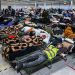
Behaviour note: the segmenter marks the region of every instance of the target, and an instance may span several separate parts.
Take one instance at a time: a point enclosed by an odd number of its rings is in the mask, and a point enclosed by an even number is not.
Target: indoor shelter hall
[[[0,75],[75,75],[75,0],[0,0]]]

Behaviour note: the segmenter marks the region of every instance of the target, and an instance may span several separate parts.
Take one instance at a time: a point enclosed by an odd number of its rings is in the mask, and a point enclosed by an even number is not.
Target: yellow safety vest
[[[42,51],[46,52],[47,56],[48,56],[48,60],[50,60],[56,56],[57,52],[58,51],[60,50],[52,45],[51,45],[47,48],[51,50],[49,51],[44,50]]]

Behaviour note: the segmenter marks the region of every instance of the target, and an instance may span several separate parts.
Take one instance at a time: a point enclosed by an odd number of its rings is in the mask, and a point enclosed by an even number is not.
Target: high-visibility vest
[[[52,45],[51,45],[47,48],[51,50],[49,51],[44,50],[42,51],[46,52],[47,56],[48,56],[48,60],[50,60],[56,56],[57,52],[58,51],[60,50]]]

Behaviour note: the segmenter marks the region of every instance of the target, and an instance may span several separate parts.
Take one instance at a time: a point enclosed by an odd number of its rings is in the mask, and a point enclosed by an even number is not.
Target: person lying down
[[[51,60],[52,58],[56,57],[56,54],[57,56],[60,52],[60,54],[66,51],[67,49],[67,47],[63,47],[62,40],[58,41],[60,40],[55,40],[53,44],[52,44],[47,48],[44,50],[37,52],[22,59],[15,62],[10,62],[10,64],[13,68],[17,70],[17,72],[21,72],[19,71],[23,68],[29,68],[40,64],[47,60]],[[56,46],[55,44],[56,42]]]

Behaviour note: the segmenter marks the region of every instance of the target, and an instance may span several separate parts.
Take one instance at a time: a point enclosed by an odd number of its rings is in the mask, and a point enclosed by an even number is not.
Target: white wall
[[[22,5],[16,4],[16,6],[15,7],[19,9],[19,8],[26,7],[30,8],[31,7],[35,7],[35,5],[31,4],[30,5],[26,4],[20,4]],[[4,8],[5,9],[9,7],[7,6],[12,6],[10,7],[14,8],[14,4],[1,4],[1,9],[3,9]]]
[[[16,4],[16,6],[15,7],[19,9],[23,7],[29,7],[27,8],[34,7],[36,6],[34,4]],[[7,6],[12,6],[10,7],[14,8],[14,4],[1,4],[1,9],[3,9],[4,8],[5,9],[9,7]],[[60,8],[65,9],[71,9],[71,6],[67,5],[66,6],[62,5],[60,5]],[[57,5],[52,5],[52,8],[59,8],[59,4]],[[44,4],[40,5],[37,6],[40,7],[44,9]],[[51,8],[51,5],[46,5],[45,9],[46,8]],[[75,9],[75,5],[73,5],[73,9]]]
[[[59,8],[59,4],[57,5],[51,5],[53,6],[49,5],[46,5],[45,9],[46,7],[46,9],[49,8],[56,8],[67,9],[71,9],[71,5],[65,5],[67,6],[62,5],[61,4]],[[38,6],[44,9],[44,5],[40,5]],[[75,5],[74,6],[73,4],[72,9],[75,9]]]

